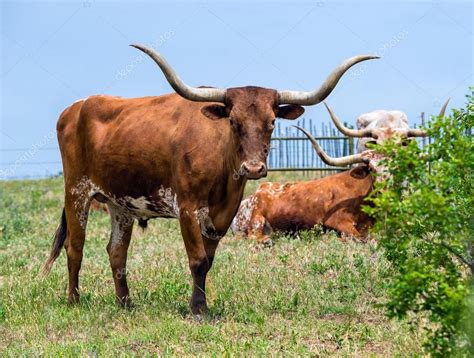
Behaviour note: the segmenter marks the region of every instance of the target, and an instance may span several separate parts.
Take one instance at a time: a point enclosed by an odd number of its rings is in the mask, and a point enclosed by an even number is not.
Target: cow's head
[[[366,144],[383,144],[387,139],[398,135],[400,139],[407,137],[406,132],[410,129],[408,123],[407,115],[400,111],[376,110],[371,112],[365,113],[359,116],[356,121],[358,130],[371,130],[376,136],[364,137],[359,137],[357,143],[357,149],[359,153],[363,152],[370,149]],[[337,118],[331,110],[331,116],[337,120]]]
[[[329,106],[324,103],[335,126],[344,134],[349,137],[357,137],[358,141],[357,145],[358,153],[340,158],[332,158],[325,153],[311,134],[303,128],[298,127],[311,141],[315,150],[324,162],[329,165],[336,166],[347,166],[352,164],[361,163],[365,164],[382,179],[386,178],[386,168],[380,164],[384,158],[383,155],[367,144],[382,144],[390,138],[395,138],[403,146],[407,141],[415,137],[423,137],[427,135],[425,131],[418,129],[413,129],[409,127],[406,114],[400,111],[393,111],[379,110],[363,114],[357,118],[357,123],[358,129],[351,129],[344,126]],[[444,104],[438,116],[444,116],[445,111],[448,104],[449,98]]]
[[[201,108],[202,113],[209,118],[216,120],[228,120],[232,129],[238,160],[236,171],[240,176],[245,176],[249,179],[258,179],[267,175],[266,161],[269,152],[270,140],[275,124],[275,118],[296,119],[305,111],[302,106],[315,105],[324,100],[333,90],[344,73],[356,63],[379,57],[366,55],[353,57],[345,61],[332,72],[318,89],[309,92],[291,91],[282,91],[257,87],[245,87],[224,89],[212,88],[192,87],[185,84],[161,55],[150,49],[141,45],[132,45],[150,56],[161,69],[170,84],[177,93],[188,100],[200,102],[214,102]]]
[[[293,120],[299,117],[304,112],[304,108],[297,104],[280,105],[278,93],[276,90],[257,87],[243,87],[239,88],[230,88],[226,90],[225,104],[211,104],[202,108],[202,113],[212,119],[228,120],[233,134],[238,162],[236,173],[240,176],[245,176],[250,179],[258,179],[265,176],[267,172],[266,161],[269,153],[271,136],[275,126],[276,118],[281,118]]]

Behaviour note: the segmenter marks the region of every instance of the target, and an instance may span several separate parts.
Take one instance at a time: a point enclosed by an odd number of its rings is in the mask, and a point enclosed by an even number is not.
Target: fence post
[[[354,153],[354,144],[353,140],[354,141],[353,137],[348,137],[348,141],[349,149],[348,151],[349,155],[353,155]]]
[[[425,127],[425,112],[421,112],[421,126]],[[426,145],[426,137],[422,137],[422,143],[423,149]]]
[[[354,138],[352,137],[346,137],[347,139],[348,147],[348,151],[349,155],[353,155],[354,153]],[[349,124],[345,123],[346,127],[349,127],[348,125]],[[351,126],[350,126],[351,129],[353,127]],[[349,166],[352,167],[352,165]]]

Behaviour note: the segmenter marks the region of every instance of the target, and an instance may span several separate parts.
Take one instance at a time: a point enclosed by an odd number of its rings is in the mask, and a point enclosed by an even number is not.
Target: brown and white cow
[[[322,150],[314,138],[305,129],[297,127],[310,139],[315,150],[326,163],[333,166],[345,166],[357,163],[356,167],[344,172],[309,181],[283,184],[267,182],[260,185],[254,194],[243,200],[231,228],[236,234],[254,239],[259,243],[272,244],[270,237],[273,231],[296,232],[301,229],[312,229],[316,224],[353,237],[365,238],[373,222],[361,209],[365,199],[371,191],[376,178],[383,178],[384,170],[380,163],[382,156],[365,145],[372,142],[382,143],[389,138],[395,136],[404,138],[427,135],[424,131],[409,128],[406,114],[400,111],[391,111],[379,110],[360,115],[357,120],[358,130],[353,130],[345,127],[330,108],[325,104],[332,119],[338,129],[346,135],[359,138],[357,145],[359,153],[342,158],[331,158]],[[444,115],[447,101],[441,110],[440,115]]]
[[[57,125],[58,137],[63,163],[65,187],[65,204],[60,225],[56,233],[49,259],[45,262],[44,273],[49,272],[62,247],[66,249],[69,274],[68,302],[76,302],[79,298],[79,272],[82,260],[89,206],[92,199],[107,203],[112,221],[111,237],[107,247],[118,301],[126,306],[130,304],[126,275],[127,252],[135,219],[144,225],[149,218],[178,218],[194,282],[190,308],[195,315],[207,311],[205,281],[220,239],[226,232],[239,206],[247,179],[259,179],[267,174],[266,161],[271,136],[276,118],[295,119],[304,112],[302,105],[315,105],[326,98],[346,71],[356,63],[375,58],[374,56],[356,56],[345,61],[332,72],[319,89],[310,92],[282,91],[257,87],[247,87],[223,89],[190,87],[181,80],[167,62],[153,50],[140,45],[132,45],[150,56],[161,69],[176,93],[153,97],[129,99],[107,96],[96,96],[74,103],[61,114]]]
[[[271,235],[274,231],[295,233],[303,229],[310,229],[318,225],[355,237],[364,238],[373,221],[360,209],[364,200],[372,189],[374,178],[366,165],[360,165],[350,170],[322,178],[309,181],[288,183],[283,184],[270,182],[262,183],[254,194],[243,200],[232,225],[233,232],[239,235],[254,239],[261,244],[272,245]]]

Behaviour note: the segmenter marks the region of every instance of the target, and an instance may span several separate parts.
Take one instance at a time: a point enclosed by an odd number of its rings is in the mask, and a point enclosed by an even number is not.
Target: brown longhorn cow
[[[288,183],[284,184],[268,182],[261,184],[255,193],[242,201],[240,208],[232,224],[232,229],[237,235],[255,239],[258,244],[272,245],[271,235],[274,231],[296,233],[300,230],[312,228],[318,225],[355,237],[364,237],[372,223],[371,219],[360,209],[364,200],[372,189],[374,179],[366,165],[360,165],[348,171],[309,181]]]
[[[243,200],[231,228],[236,234],[254,239],[259,243],[267,245],[272,243],[270,235],[273,231],[296,232],[301,229],[311,229],[317,224],[352,237],[365,238],[374,221],[361,210],[365,199],[372,190],[374,181],[378,178],[385,178],[385,168],[379,163],[383,158],[380,154],[366,147],[367,143],[376,142],[381,144],[390,137],[397,136],[402,138],[423,136],[427,135],[423,130],[409,128],[407,117],[403,112],[379,110],[360,115],[357,121],[358,130],[353,130],[345,127],[330,108],[325,104],[332,119],[338,129],[348,136],[359,137],[358,149],[360,153],[342,158],[331,158],[321,148],[311,134],[304,129],[298,127],[311,141],[315,150],[325,163],[334,166],[345,166],[358,163],[353,169],[319,179],[309,181],[283,184],[266,182],[260,185],[254,194]],[[444,115],[448,101],[443,106],[439,115]]]
[[[276,118],[295,119],[304,112],[302,105],[315,105],[326,98],[346,71],[356,63],[377,57],[371,56],[358,56],[348,59],[333,71],[319,89],[310,92],[282,91],[257,87],[245,87],[224,89],[187,86],[163,58],[153,50],[140,45],[132,45],[150,56],[159,67],[176,93],[153,97],[129,99],[100,95],[76,102],[62,113],[57,124],[58,137],[64,169],[65,203],[61,223],[56,233],[49,259],[45,262],[44,273],[49,272],[62,247],[66,249],[69,274],[68,301],[72,303],[79,300],[79,272],[82,260],[89,206],[92,199],[107,203],[111,218],[111,236],[107,247],[118,301],[125,306],[131,304],[126,277],[127,252],[135,219],[143,226],[149,218],[178,218],[193,279],[191,310],[194,315],[207,312],[205,281],[221,237],[226,233],[239,206],[247,179],[257,179],[266,176],[266,160],[271,136]]]

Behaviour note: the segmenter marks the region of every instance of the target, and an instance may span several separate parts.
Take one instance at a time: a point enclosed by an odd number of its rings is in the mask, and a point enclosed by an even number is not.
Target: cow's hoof
[[[79,303],[80,302],[80,298],[79,294],[72,294],[74,295],[69,295],[67,301],[69,305],[75,305]]]
[[[273,240],[269,238],[261,242],[261,243],[265,248],[269,248],[274,246],[275,245]]]
[[[131,310],[131,309],[135,308],[135,305],[129,296],[122,298],[117,298],[117,302],[122,308]]]
[[[204,316],[205,315],[199,314],[193,314],[193,318],[196,323],[203,323],[205,319]]]
[[[208,308],[206,303],[204,302],[198,302],[194,303],[191,303],[191,311],[194,316],[203,316],[207,315],[208,311]]]

